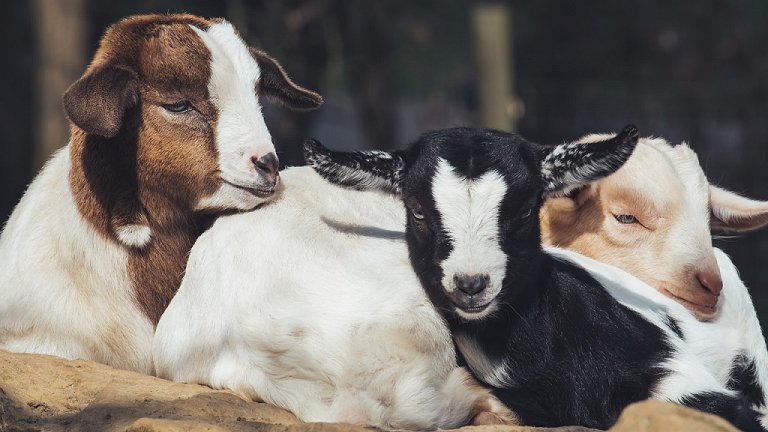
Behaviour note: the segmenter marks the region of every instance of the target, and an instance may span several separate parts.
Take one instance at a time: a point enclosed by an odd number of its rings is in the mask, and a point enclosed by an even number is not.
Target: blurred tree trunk
[[[473,17],[473,25],[481,111],[481,122],[483,126],[510,131],[515,129],[516,112],[512,89],[513,75],[510,58],[511,46],[511,24],[509,7],[499,3],[479,3],[474,6]]]
[[[36,98],[35,147],[33,154],[33,170],[38,170],[54,151],[65,144],[69,136],[68,123],[62,108],[61,97],[66,88],[80,76],[86,62],[86,43],[85,39],[86,31],[84,0],[35,0],[32,12],[37,34],[39,53],[39,60],[37,72]]]

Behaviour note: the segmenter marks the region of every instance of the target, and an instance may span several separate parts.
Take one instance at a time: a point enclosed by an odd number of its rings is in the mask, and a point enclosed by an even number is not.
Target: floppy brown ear
[[[73,123],[88,133],[110,138],[115,136],[120,130],[125,112],[130,108],[136,105],[138,101],[138,81],[135,72],[125,67],[113,66],[99,66],[87,72],[67,89],[63,97],[63,104],[66,114]]]
[[[295,110],[310,110],[315,109],[321,106],[323,102],[323,98],[318,94],[295,84],[288,76],[281,65],[275,60],[263,52],[254,48],[250,48],[251,53],[258,64],[261,72],[259,87],[260,94],[264,95],[270,102],[277,103]]]
[[[748,232],[762,227],[768,224],[768,202],[755,200],[741,196],[737,194],[715,186],[710,185],[710,229],[728,232]]]

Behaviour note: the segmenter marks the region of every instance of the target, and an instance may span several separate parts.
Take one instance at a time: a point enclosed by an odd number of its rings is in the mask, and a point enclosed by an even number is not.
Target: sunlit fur
[[[271,136],[265,124],[260,103],[254,94],[260,74],[259,66],[231,24],[225,21],[213,25],[206,31],[193,27],[211,53],[211,75],[208,87],[211,100],[218,110],[215,139],[222,181],[219,189],[212,195],[204,198],[196,205],[198,209],[212,208],[217,209],[235,208],[245,210],[251,209],[265,200],[248,191],[265,186],[264,179],[256,175],[253,160],[275,151]]]
[[[280,199],[255,211],[221,218],[195,243],[181,287],[158,324],[153,353],[159,377],[230,389],[250,398],[263,400],[287,409],[304,421],[347,422],[386,428],[430,429],[464,426],[477,411],[492,407],[504,414],[500,404],[470,378],[464,369],[457,368],[449,332],[421,289],[409,261],[404,239],[405,212],[400,201],[383,193],[349,191],[326,182],[306,166],[281,172],[285,189]]]
[[[710,200],[711,188],[695,154],[685,143],[673,147],[661,138],[643,138],[627,163],[614,174],[594,183],[571,197],[549,198],[541,211],[542,235],[544,243],[565,247],[622,268],[684,305],[701,319],[710,319],[716,316],[717,291],[721,278],[712,248],[710,229],[710,212],[718,212],[726,221],[718,220],[721,229],[733,225],[735,230],[744,231],[762,226],[768,213],[768,203],[748,200],[723,190],[717,190]],[[633,215],[639,222],[627,224],[617,220],[617,215]],[[585,144],[604,138],[608,135],[591,135],[579,141]],[[708,288],[702,285],[700,278],[715,286]]]
[[[7,223],[0,238],[0,317],[0,348],[16,352],[30,352],[55,355],[68,358],[83,358],[109,364],[115,367],[150,373],[152,365],[150,347],[154,326],[135,304],[128,269],[128,251],[105,238],[84,220],[74,204],[69,182],[64,180],[71,164],[68,147],[56,153],[28,189]]]
[[[649,397],[674,401],[722,416],[744,430],[763,430],[758,423],[765,400],[761,377],[754,378],[754,370],[765,362],[765,344],[755,344],[751,349],[745,342],[755,342],[753,307],[726,256],[717,255],[732,287],[736,287],[741,300],[731,321],[701,323],[681,305],[625,271],[568,250],[540,249],[538,224],[528,225],[523,212],[547,186],[536,182],[537,161],[526,158],[524,149],[536,146],[514,135],[476,130],[454,129],[424,135],[405,155],[402,198],[411,215],[405,231],[412,264],[431,300],[446,320],[462,355],[477,378],[494,388],[494,393],[512,408],[524,424],[547,426],[574,424],[608,429],[626,404]],[[491,171],[499,171],[508,183],[499,238],[507,257],[507,277],[498,298],[498,312],[479,319],[466,320],[451,308],[450,292],[442,283],[444,272],[440,259],[451,251],[454,242],[448,242],[442,214],[425,184],[433,187],[439,177],[440,158],[449,155],[454,169],[476,179]],[[709,326],[716,326],[726,333],[738,328],[750,335],[734,346],[720,345],[719,339],[704,339]],[[577,161],[564,161],[565,170],[557,178],[569,180],[569,169],[581,170]],[[378,176],[382,166],[372,160],[358,168]],[[352,159],[338,155],[339,165]],[[466,185],[455,182],[460,192],[466,190]],[[328,166],[315,167],[323,174]],[[590,158],[578,158],[585,163],[592,163]]]
[[[261,115],[256,84],[261,69],[230,24],[182,14],[134,16],[122,20],[108,29],[89,67],[64,95],[64,107],[72,125],[72,141],[54,155],[27,190],[2,231],[0,244],[0,349],[92,360],[145,373],[152,373],[151,345],[154,325],[180,283],[189,249],[214,212],[251,209],[269,198],[223,184],[222,179],[252,189],[263,183],[251,159],[275,151]],[[189,109],[177,112],[167,107],[186,101]]]

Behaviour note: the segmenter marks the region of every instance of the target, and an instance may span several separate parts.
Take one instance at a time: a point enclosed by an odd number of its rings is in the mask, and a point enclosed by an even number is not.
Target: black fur
[[[676,335],[682,339],[685,339],[684,334],[679,324],[675,319],[668,315],[666,315],[664,319],[666,323],[668,328],[672,330]]]
[[[533,144],[516,135],[497,131],[457,128],[424,134],[409,151],[400,154],[404,168],[397,171],[398,187],[409,213],[406,234],[411,262],[429,298],[446,320],[455,338],[460,355],[478,379],[486,383],[501,400],[511,408],[525,425],[540,426],[578,425],[605,429],[611,426],[627,404],[650,397],[652,390],[668,372],[660,365],[675,353],[663,330],[619,303],[591,276],[575,265],[556,260],[541,249],[538,215],[542,196],[556,183],[558,188],[569,188],[567,181],[595,180],[618,168],[629,156],[637,140],[637,130],[630,126],[615,139],[583,146],[589,151],[575,151],[568,145],[555,147],[558,151]],[[458,175],[474,179],[493,169],[506,180],[507,192],[501,204],[499,217],[500,245],[507,258],[505,278],[500,292],[495,299],[498,310],[482,319],[467,321],[456,310],[461,307],[442,285],[442,263],[453,249],[452,238],[443,228],[432,194],[432,182],[440,158],[448,161]],[[763,430],[755,427],[757,414],[740,398],[717,399],[720,395],[693,395],[686,403],[722,416],[750,430]],[[333,165],[338,164],[348,168],[357,163],[354,155],[320,152],[325,155],[318,172],[333,182],[337,180]],[[382,167],[378,162],[365,161],[363,171],[372,172],[371,166]],[[586,159],[579,161],[549,155],[569,155]],[[466,341],[474,342],[483,359],[468,345]],[[682,334],[675,322],[670,320],[670,328]]]
[[[604,177],[616,171],[630,157],[636,146],[639,137],[638,130],[634,125],[628,125],[612,139],[588,144],[570,144],[554,147],[543,159],[541,163],[541,170],[546,192],[566,192],[569,190],[589,183]]]
[[[673,352],[659,329],[618,303],[597,284],[586,272],[567,263],[545,258],[537,282],[532,284],[530,294],[505,303],[493,317],[479,321],[463,322],[459,319],[449,318],[449,325],[455,334],[465,334],[477,340],[489,358],[505,361],[510,383],[502,388],[494,388],[494,394],[515,412],[525,425],[548,426],[578,425],[606,430],[614,424],[624,407],[631,403],[651,397],[650,390],[667,373],[658,365]]]
[[[699,410],[717,415],[726,419],[737,428],[742,431],[762,431],[764,430],[755,415],[754,409],[749,408],[743,397],[735,397],[722,394],[708,392],[706,393],[700,393],[685,397],[681,402],[682,404]]]
[[[392,153],[377,151],[343,153],[330,151],[316,140],[310,139],[304,142],[304,155],[305,161],[330,182],[358,189],[382,189],[392,193],[399,194],[404,166],[402,156],[396,152]]]
[[[757,379],[756,372],[756,366],[753,360],[741,354],[734,360],[728,384],[728,388],[735,390],[744,395],[753,406],[765,406],[764,392]]]

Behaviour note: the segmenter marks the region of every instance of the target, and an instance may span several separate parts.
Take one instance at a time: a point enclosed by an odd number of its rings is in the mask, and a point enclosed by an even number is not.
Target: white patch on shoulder
[[[151,230],[147,225],[132,224],[120,226],[116,230],[116,234],[120,242],[127,246],[135,248],[142,248],[148,245],[151,240]]]
[[[489,360],[483,351],[471,336],[461,333],[455,333],[454,338],[459,349],[469,366],[482,381],[487,384],[497,388],[507,388],[512,386],[511,379],[506,369],[506,363],[502,361],[496,364]]]
[[[253,189],[264,186],[262,177],[256,172],[252,159],[258,159],[267,154],[275,151],[271,136],[264,121],[262,110],[256,92],[256,86],[261,74],[258,64],[251,54],[248,47],[238,35],[230,23],[225,21],[213,25],[206,31],[191,26],[209,49],[211,56],[211,75],[208,87],[211,101],[217,107],[218,117],[216,124],[215,139],[219,157],[219,165],[223,182],[215,197],[198,203],[197,208],[253,208],[255,204],[247,192],[237,191],[238,187]],[[239,201],[246,198],[246,203]]]
[[[488,171],[478,178],[469,179],[457,174],[452,166],[444,158],[439,158],[432,186],[433,197],[445,231],[452,241],[452,251],[441,264],[444,276],[442,282],[444,288],[449,292],[455,291],[454,274],[486,274],[490,277],[488,286],[482,293],[482,298],[478,299],[482,303],[492,301],[500,291],[506,271],[507,256],[503,251],[499,242],[500,236],[499,218],[500,206],[507,190],[507,185],[503,177],[496,171]],[[475,319],[484,314],[465,314]],[[484,313],[490,313],[490,306]]]

